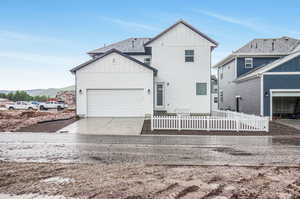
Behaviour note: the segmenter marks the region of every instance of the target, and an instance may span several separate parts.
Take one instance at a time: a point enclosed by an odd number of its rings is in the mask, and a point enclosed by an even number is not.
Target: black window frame
[[[185,62],[194,62],[194,55],[195,53],[193,49],[188,49],[186,50],[185,51]]]
[[[208,85],[206,82],[196,82],[196,96],[206,96],[208,92],[208,87],[207,89]],[[201,88],[205,88],[205,92],[203,93],[198,90]],[[204,87],[201,87],[202,86]]]

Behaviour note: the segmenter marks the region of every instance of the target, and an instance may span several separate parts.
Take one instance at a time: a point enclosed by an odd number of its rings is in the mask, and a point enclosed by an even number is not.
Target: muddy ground
[[[21,128],[27,127],[37,123],[50,120],[54,120],[71,118],[75,116],[75,112],[70,110],[58,111],[47,111],[25,110],[11,110],[13,111],[5,110],[1,110],[0,113],[0,132],[11,132],[16,131]]]
[[[74,118],[64,120],[54,121],[45,122],[41,123],[37,123],[29,126],[23,127],[20,128],[15,131],[18,132],[56,132],[61,129],[65,127],[78,120],[77,118],[73,117]]]
[[[139,199],[154,198],[181,199],[207,199],[211,198],[220,199],[237,199],[270,198],[274,199],[279,198],[286,199],[284,198],[296,199],[300,198],[300,168],[274,167],[240,167],[218,166],[154,166],[134,164],[129,165],[125,164],[113,164],[109,165],[101,164],[68,164],[46,163],[14,163],[2,162],[0,165],[0,193],[20,194],[33,193],[37,193],[47,195],[63,195],[67,197],[86,199],[96,198],[103,199]]]
[[[281,124],[274,122],[270,122],[269,128],[269,132],[241,132],[243,131],[238,132],[234,131],[235,132],[227,131],[209,131],[189,130],[180,130],[182,131],[174,130],[157,130],[151,131],[151,129],[150,120],[145,120],[142,130],[141,134],[148,135],[154,134],[165,135],[211,135],[232,136],[236,136],[234,135],[241,136],[268,136],[289,135],[300,135],[300,130]]]

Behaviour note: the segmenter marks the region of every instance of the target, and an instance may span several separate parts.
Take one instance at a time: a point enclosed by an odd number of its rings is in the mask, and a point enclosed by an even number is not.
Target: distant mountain
[[[51,97],[55,97],[58,92],[61,91],[71,91],[75,90],[75,86],[73,85],[71,86],[70,86],[62,88],[56,88],[40,89],[24,90],[22,90],[28,93],[28,94],[32,96],[45,95]],[[0,90],[0,93],[4,93],[6,94],[11,92],[15,92],[16,91],[8,90]]]

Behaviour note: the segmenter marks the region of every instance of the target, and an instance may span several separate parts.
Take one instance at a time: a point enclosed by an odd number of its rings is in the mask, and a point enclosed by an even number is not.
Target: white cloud
[[[100,18],[102,19],[124,27],[129,28],[139,29],[140,30],[155,31],[159,30],[159,29],[153,26],[145,24],[142,24],[130,21],[124,20],[118,18],[102,17]]]
[[[57,43],[64,43],[68,42],[66,40],[58,39],[57,38],[41,36],[29,34],[17,32],[6,30],[0,30],[0,40],[11,40],[15,41],[16,40],[33,42],[46,43],[52,43],[50,44]]]
[[[77,64],[78,64],[84,61],[84,58],[82,57],[70,57],[66,56],[46,55],[40,54],[21,52],[16,52],[0,51],[0,57],[5,58],[7,58],[17,60],[21,60],[29,62],[37,63],[41,64],[45,64],[49,65],[58,66],[64,65],[65,66],[71,66]]]
[[[300,35],[300,32],[298,31],[291,30],[287,28],[278,27],[273,25],[261,23],[261,20],[255,19],[236,17],[228,16],[224,15],[214,12],[203,10],[198,10],[195,9],[194,11],[201,14],[229,23],[239,25],[253,30],[258,32],[271,34],[273,33],[277,33],[285,35],[287,34],[296,35]]]

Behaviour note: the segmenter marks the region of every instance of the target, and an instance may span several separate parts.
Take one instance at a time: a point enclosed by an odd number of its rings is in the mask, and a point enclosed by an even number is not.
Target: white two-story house
[[[84,117],[139,117],[158,112],[169,113],[177,113],[179,112],[201,114],[209,114],[211,110],[211,53],[218,43],[184,21],[181,20],[176,23],[153,38],[130,38],[95,50],[88,52],[92,59],[72,69],[71,72],[75,74],[76,78],[76,106],[78,115]]]

